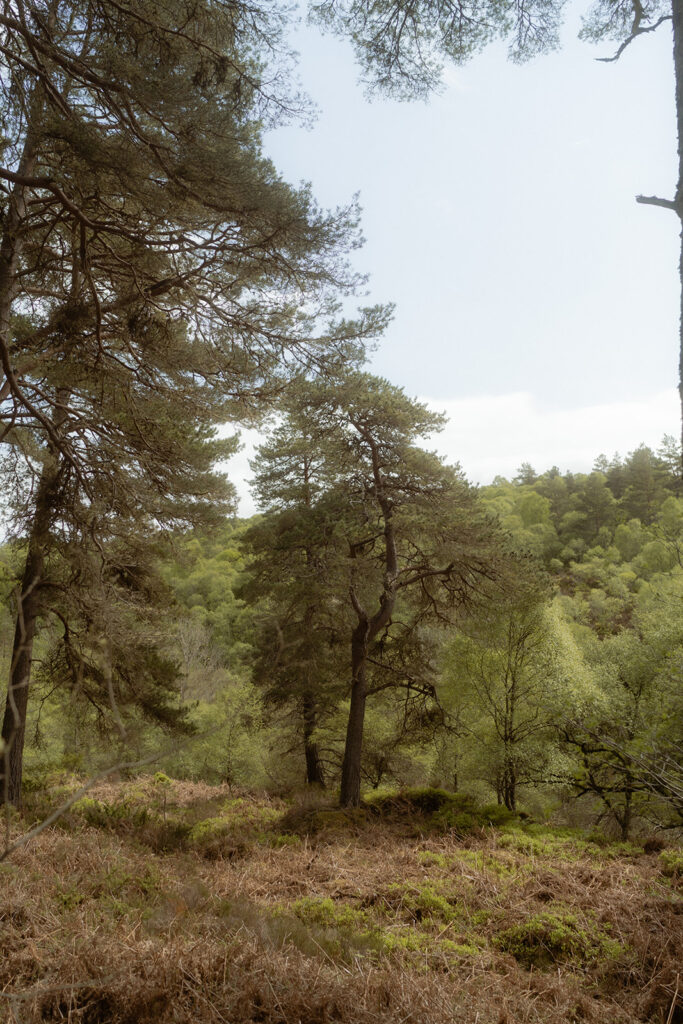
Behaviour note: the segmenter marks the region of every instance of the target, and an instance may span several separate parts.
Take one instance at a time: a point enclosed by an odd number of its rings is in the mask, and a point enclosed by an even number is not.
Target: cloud
[[[522,462],[528,462],[540,473],[556,464],[563,471],[585,472],[590,470],[597,456],[603,453],[610,457],[616,452],[624,455],[642,443],[656,449],[665,433],[678,436],[680,414],[676,389],[671,389],[638,399],[570,409],[544,408],[527,392],[442,401],[422,397],[429,407],[447,414],[449,421],[442,432],[433,436],[427,446],[436,450],[450,463],[459,462],[471,482],[487,484],[497,475],[513,477]],[[261,436],[254,430],[243,430],[242,435],[243,449],[227,463],[228,476],[237,488],[240,500],[239,515],[246,517],[257,511],[247,483],[252,475],[248,463]]]

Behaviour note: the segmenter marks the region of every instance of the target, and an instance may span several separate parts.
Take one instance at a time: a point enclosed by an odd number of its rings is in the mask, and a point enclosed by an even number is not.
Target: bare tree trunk
[[[367,686],[365,669],[367,634],[367,622],[361,620],[354,631],[352,642],[352,680],[351,699],[342,769],[340,803],[341,807],[358,807],[360,802],[361,761]]]
[[[677,125],[678,147],[678,182],[675,200],[675,208],[681,223],[681,242],[679,262],[679,272],[681,284],[681,298],[679,330],[680,353],[679,358],[679,393],[681,404],[681,439],[683,447],[683,0],[672,0],[673,50],[675,81],[675,98]],[[683,476],[683,464],[680,469]]]
[[[317,721],[317,711],[315,701],[311,692],[306,692],[303,697],[303,725],[306,766],[306,780],[308,785],[315,785],[325,788],[324,774],[320,757],[318,746],[312,738]]]
[[[0,804],[9,803],[20,808],[25,734],[34,638],[40,607],[40,594],[58,473],[53,463],[44,468],[40,479],[18,604],[9,682],[2,728],[3,754],[0,760]]]
[[[629,788],[625,793],[624,810],[617,820],[620,827],[620,837],[622,842],[628,842],[630,835],[633,809],[632,804],[633,791]]]
[[[511,811],[516,811],[516,774],[513,764],[506,763],[503,779],[503,802],[506,808]]]

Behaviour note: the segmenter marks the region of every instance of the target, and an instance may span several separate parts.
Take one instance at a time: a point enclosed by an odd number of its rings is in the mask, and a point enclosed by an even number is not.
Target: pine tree
[[[57,537],[72,537],[96,549],[128,531],[195,522],[226,507],[230,495],[212,466],[230,448],[213,440],[217,423],[246,418],[281,388],[294,366],[344,352],[378,330],[384,314],[370,309],[354,322],[336,321],[337,295],[359,283],[344,263],[344,253],[357,242],[355,207],[328,215],[319,211],[307,189],[290,189],[260,152],[260,126],[300,111],[299,102],[284,92],[280,16],[256,5],[224,2],[117,4],[105,0],[66,3],[5,3],[0,18],[5,154],[2,234],[0,244],[0,436],[5,443],[17,534],[26,536],[28,556],[22,580],[3,738],[10,800],[19,802],[20,758],[34,634],[49,588],[47,569]],[[276,55],[267,69],[259,56],[265,49]]]
[[[265,517],[277,542],[264,546],[260,566],[270,558],[272,576],[281,582],[268,591],[279,609],[298,608],[295,633],[315,650],[324,650],[326,635],[344,647],[350,701],[341,774],[341,803],[345,806],[359,803],[366,703],[374,694],[396,692],[410,709],[417,704],[426,706],[436,701],[433,623],[450,623],[453,613],[501,574],[501,558],[493,527],[478,510],[473,495],[458,473],[416,443],[439,428],[443,419],[383,380],[355,370],[342,378],[304,385],[296,392],[297,411],[287,411],[279,439],[296,444],[302,419],[311,424],[309,452],[321,461],[321,472],[310,495],[310,509],[303,500],[281,512],[276,505]],[[274,506],[281,494],[291,495],[291,477],[280,471],[276,446],[261,451],[258,483]],[[325,596],[314,586],[306,587],[307,548],[315,578],[321,582]],[[293,570],[290,556],[299,530],[299,572]],[[279,524],[289,539],[283,546],[274,530]],[[305,621],[307,600],[311,600],[312,622]]]

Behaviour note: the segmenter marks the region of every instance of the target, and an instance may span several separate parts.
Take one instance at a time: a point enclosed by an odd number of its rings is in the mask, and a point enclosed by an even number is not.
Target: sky
[[[286,180],[310,182],[321,206],[334,207],[360,193],[366,244],[352,257],[355,267],[370,276],[365,303],[396,302],[396,314],[369,367],[451,418],[448,427],[428,445],[462,467],[472,482],[487,483],[497,474],[512,476],[523,460],[543,469],[589,470],[597,454],[627,453],[642,442],[656,447],[665,433],[678,435],[678,225],[673,212],[635,203],[635,194],[673,196],[677,172],[673,69],[669,26],[636,40],[615,64],[595,60],[613,53],[613,43],[592,46],[577,40],[581,6],[569,9],[562,50],[520,66],[506,61],[505,46],[492,46],[462,67],[446,66],[443,91],[425,103],[366,99],[349,45],[302,24],[295,36],[301,82],[319,108],[314,128],[288,127],[269,134],[266,149]],[[240,514],[253,512],[246,485],[252,433],[243,433],[248,446],[232,461],[229,472],[242,497]]]

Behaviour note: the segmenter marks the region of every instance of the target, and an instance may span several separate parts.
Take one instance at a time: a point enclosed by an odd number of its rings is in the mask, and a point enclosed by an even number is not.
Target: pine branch
[[[617,51],[612,57],[604,58],[595,58],[599,62],[603,62],[608,63],[617,61],[628,46],[639,36],[656,30],[663,22],[672,20],[672,15],[662,15],[655,24],[641,28],[639,25],[633,29],[631,35],[625,39],[619,47]]]

